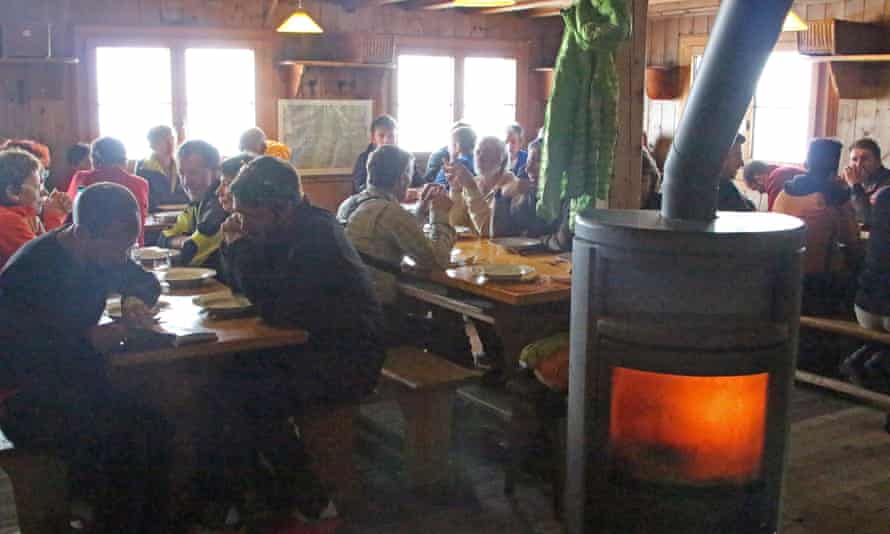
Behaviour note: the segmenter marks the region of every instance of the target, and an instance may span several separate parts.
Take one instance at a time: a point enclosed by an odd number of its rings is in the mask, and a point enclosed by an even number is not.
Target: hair
[[[66,162],[71,166],[76,166],[85,158],[90,156],[91,151],[89,145],[84,143],[76,143],[69,147],[66,152]]]
[[[203,167],[215,170],[219,169],[221,161],[221,157],[219,152],[214,146],[207,142],[202,140],[188,140],[179,147],[177,154],[177,160],[180,161],[194,154],[201,155]]]
[[[173,130],[171,127],[164,125],[160,125],[151,128],[148,132],[147,137],[148,142],[152,146],[161,141],[165,139],[174,135]]]
[[[126,149],[123,143],[118,139],[111,137],[101,137],[93,141],[91,148],[91,155],[95,166],[125,165],[127,161]]]
[[[372,133],[379,129],[394,131],[397,129],[397,123],[396,119],[386,113],[375,118],[372,122],[370,128],[371,133]]]
[[[0,151],[0,205],[13,205],[14,203],[7,196],[7,189],[19,190],[26,179],[31,175],[38,172],[42,169],[42,164],[34,155],[24,150],[16,148],[11,148]]]
[[[236,177],[242,168],[248,163],[258,156],[248,152],[244,152],[236,156],[231,157],[224,160],[221,165],[221,172],[224,177],[228,178],[232,178]]]
[[[258,127],[253,127],[242,133],[239,140],[239,149],[243,151],[247,151],[249,147],[264,144],[266,140],[266,135],[263,130]]]
[[[87,187],[78,196],[73,207],[73,220],[76,225],[83,228],[93,237],[101,237],[106,236],[113,232],[131,228],[135,234],[140,226],[140,213],[139,206],[133,194],[126,188],[118,184],[102,182]]]
[[[240,202],[255,206],[273,202],[286,202],[296,204],[302,202],[302,189],[300,177],[295,167],[285,160],[271,156],[262,156],[252,160],[243,167],[231,186],[231,191],[235,198]]]
[[[525,134],[523,127],[518,123],[514,122],[508,126],[506,130],[508,134],[514,133],[522,138]]]
[[[870,138],[860,138],[853,143],[850,147],[850,150],[856,149],[867,150],[871,152],[880,163],[881,159],[881,149],[877,142]]]
[[[811,141],[808,148],[806,163],[808,173],[827,176],[833,181],[838,169],[843,145],[839,140],[828,138],[816,138]]]
[[[370,154],[367,164],[368,183],[385,190],[391,190],[395,188],[401,178],[407,171],[414,158],[412,154],[396,146],[391,145],[380,147]]]
[[[744,166],[743,173],[743,178],[745,182],[750,183],[754,182],[757,176],[761,175],[770,170],[770,165],[763,161],[757,160],[753,160]]]
[[[11,139],[0,145],[0,150],[13,149],[19,149],[29,153],[37,158],[44,168],[49,168],[51,164],[51,156],[49,148],[45,145],[33,140],[23,139]]]
[[[476,146],[477,138],[475,131],[468,126],[462,126],[452,130],[452,140],[457,143],[461,153],[471,153],[475,146]]]
[[[510,160],[510,155],[507,149],[506,143],[501,138],[494,136],[485,136],[478,141],[477,147],[480,147],[484,144],[492,144],[496,146],[499,151],[503,156],[500,166],[501,173],[508,168]]]
[[[458,129],[464,127],[471,127],[470,123],[466,122],[464,119],[460,119],[452,124],[449,131],[453,132]]]

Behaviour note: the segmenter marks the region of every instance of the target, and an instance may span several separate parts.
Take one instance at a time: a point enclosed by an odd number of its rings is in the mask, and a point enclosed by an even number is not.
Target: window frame
[[[463,118],[464,106],[464,59],[468,57],[499,58],[515,59],[517,68],[516,79],[516,121],[524,125],[530,124],[529,110],[530,96],[528,90],[530,65],[529,61],[531,45],[529,41],[517,41],[471,38],[467,39],[408,36],[395,36],[394,45],[394,62],[398,64],[398,57],[405,54],[437,56],[446,56],[454,58],[454,90],[453,122]],[[396,113],[398,109],[398,97],[397,76],[393,76],[388,98],[388,108]],[[428,156],[432,151],[415,153]],[[442,140],[443,145],[448,140]]]
[[[249,49],[254,52],[255,70],[255,114],[258,124],[275,125],[275,128],[265,128],[272,135],[277,134],[277,124],[274,119],[277,99],[268,99],[264,102],[262,96],[268,94],[278,95],[278,91],[268,82],[269,74],[264,72],[268,65],[274,68],[267,32],[255,30],[239,30],[212,28],[138,28],[76,27],[75,40],[84,68],[80,70],[75,86],[76,97],[73,101],[72,116],[77,119],[78,138],[93,139],[99,136],[97,72],[96,49],[100,47],[154,47],[169,48],[171,53],[172,110],[173,127],[178,139],[185,139],[185,127],[187,120],[186,76],[185,67],[185,50],[192,48],[224,48]]]

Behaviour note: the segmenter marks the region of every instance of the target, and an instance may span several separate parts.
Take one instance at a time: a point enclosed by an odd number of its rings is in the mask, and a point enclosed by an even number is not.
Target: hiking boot
[[[839,370],[840,374],[846,378],[852,383],[861,387],[867,387],[868,378],[866,374],[865,366],[867,361],[873,356],[876,349],[873,345],[866,344],[847,357],[841,364]]]

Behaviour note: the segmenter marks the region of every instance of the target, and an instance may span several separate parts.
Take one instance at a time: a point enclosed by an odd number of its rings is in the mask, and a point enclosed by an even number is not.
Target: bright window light
[[[467,57],[464,63],[464,117],[472,125],[479,137],[491,135],[504,138],[507,126],[516,121],[517,63],[515,59],[499,58]]]
[[[172,93],[170,48],[98,47],[96,51],[98,124],[100,136],[113,136],[124,143],[129,159],[142,159],[151,154],[146,135],[152,126],[172,124]]]
[[[753,158],[778,163],[804,163],[808,142],[809,112],[811,96],[811,82],[812,66],[810,62],[796,52],[774,52],[770,57],[759,80],[754,99],[753,140]]]
[[[228,49],[194,48],[185,50],[187,115],[185,126],[187,139],[202,139],[214,145],[224,157],[237,155],[240,134],[245,130],[256,125],[255,60],[253,49]]]
[[[448,144],[450,127],[454,121],[454,58],[446,56],[400,55],[398,59],[397,81],[398,101],[397,117],[399,122],[398,143],[404,149],[415,152],[432,152]]]

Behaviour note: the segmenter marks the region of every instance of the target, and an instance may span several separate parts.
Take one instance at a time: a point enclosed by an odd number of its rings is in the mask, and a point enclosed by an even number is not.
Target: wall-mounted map
[[[372,120],[373,100],[321,100],[281,99],[278,106],[279,140],[292,149],[291,161],[303,175],[322,175],[351,174],[357,156],[366,149],[369,142],[368,129]]]

